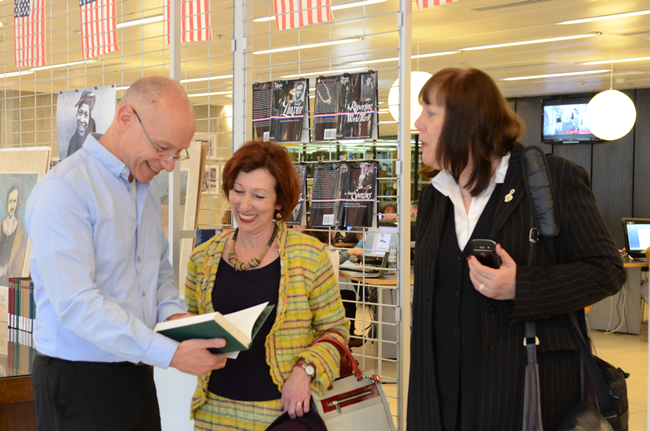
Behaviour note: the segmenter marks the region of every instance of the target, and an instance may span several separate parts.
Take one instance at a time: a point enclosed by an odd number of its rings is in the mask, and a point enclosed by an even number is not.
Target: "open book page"
[[[246,335],[250,335],[250,340],[252,341],[260,327],[275,305],[268,305],[268,301],[261,304],[229,314],[223,316]],[[227,357],[230,359],[236,359],[239,353],[239,351],[227,353]]]

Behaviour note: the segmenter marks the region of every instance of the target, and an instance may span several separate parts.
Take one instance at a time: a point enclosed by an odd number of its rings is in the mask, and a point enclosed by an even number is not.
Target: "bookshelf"
[[[32,389],[32,363],[36,352],[31,341],[32,334],[26,332],[8,328],[4,322],[0,322],[0,362],[0,430],[36,431],[36,420]]]

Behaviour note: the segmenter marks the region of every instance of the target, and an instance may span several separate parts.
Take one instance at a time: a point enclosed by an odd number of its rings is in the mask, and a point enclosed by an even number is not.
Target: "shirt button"
[[[460,261],[462,261],[462,256],[463,255],[459,256],[457,260]]]
[[[142,292],[142,297],[145,297],[146,296],[145,292]]]
[[[125,172],[126,174],[126,169],[124,169],[120,172],[124,174]]]
[[[495,342],[492,342],[488,343],[488,349],[491,351],[495,349],[496,348],[496,344]]]
[[[455,335],[456,334],[459,332],[458,328],[455,328],[454,331]]]
[[[140,262],[141,261],[141,257],[139,256],[137,256],[137,261]]]
[[[455,296],[459,296],[459,292],[457,290],[454,294]]]
[[[494,306],[492,305],[488,305],[487,310],[489,312],[493,312],[494,310]]]

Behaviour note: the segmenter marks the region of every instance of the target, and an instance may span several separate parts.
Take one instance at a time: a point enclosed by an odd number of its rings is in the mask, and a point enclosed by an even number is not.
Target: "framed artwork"
[[[57,104],[57,134],[59,159],[63,160],[81,148],[88,134],[93,133],[104,133],[112,122],[116,108],[116,86],[109,85],[101,87],[96,87],[59,93]]]
[[[208,146],[198,140],[194,140],[188,149],[190,158],[180,162],[180,201],[179,205],[180,215],[180,225],[182,230],[195,230],[197,225],[197,217],[200,195],[199,191],[202,175],[202,167],[205,161],[204,148]],[[163,230],[169,238],[169,173],[163,170],[154,179],[160,193],[163,216]],[[187,272],[187,264],[194,245],[194,238],[183,238],[180,242],[179,281],[179,294],[184,295],[184,285]]]
[[[25,211],[28,198],[35,185],[47,172],[50,160],[50,147],[36,147],[32,148],[4,149],[0,150],[0,286],[8,286],[8,277],[17,277],[28,276],[30,272],[29,260],[31,247],[25,226]]]

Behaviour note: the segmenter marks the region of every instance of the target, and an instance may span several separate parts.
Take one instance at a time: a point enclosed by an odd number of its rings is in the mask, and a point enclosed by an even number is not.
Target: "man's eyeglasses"
[[[165,153],[159,151],[157,147],[151,139],[148,134],[142,123],[140,118],[137,112],[131,107],[137,118],[146,136],[150,142],[152,146],[158,155],[162,160],[173,160],[180,161],[189,159],[190,157],[187,149],[182,150],[186,154],[182,155],[176,156]]]

